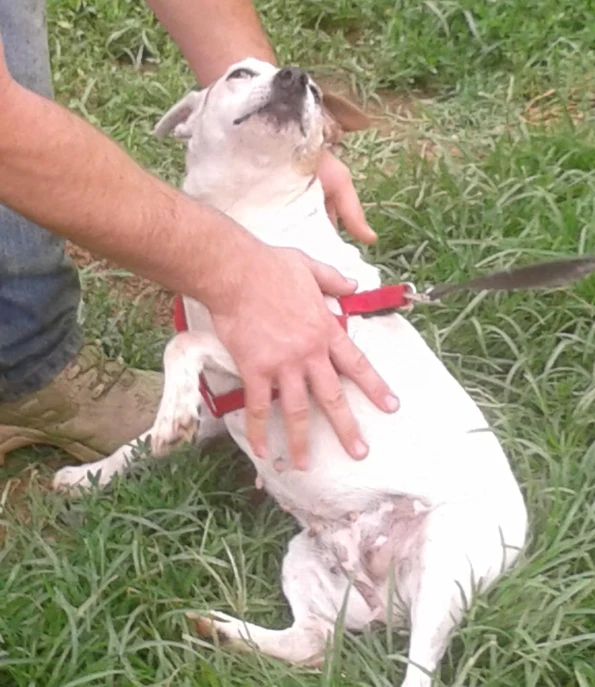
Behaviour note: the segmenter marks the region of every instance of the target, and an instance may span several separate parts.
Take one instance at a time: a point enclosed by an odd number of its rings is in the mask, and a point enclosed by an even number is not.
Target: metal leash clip
[[[412,305],[417,303],[433,305],[443,305],[438,298],[432,298],[432,287],[427,287],[424,292],[419,292],[414,288],[409,290],[409,291],[405,296],[410,302],[411,300]],[[411,284],[407,281],[407,285]]]

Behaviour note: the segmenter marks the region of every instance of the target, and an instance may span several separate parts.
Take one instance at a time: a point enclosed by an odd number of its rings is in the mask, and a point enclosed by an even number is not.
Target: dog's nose
[[[299,68],[295,67],[284,67],[275,75],[274,80],[278,85],[280,87],[289,90],[298,87],[305,89],[308,83],[308,76],[306,72]]]

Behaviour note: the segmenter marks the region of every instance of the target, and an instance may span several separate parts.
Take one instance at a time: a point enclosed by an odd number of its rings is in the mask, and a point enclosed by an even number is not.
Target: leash
[[[462,291],[510,291],[561,287],[581,279],[595,272],[595,255],[539,263],[527,266],[489,273],[481,277],[452,284],[444,283],[431,287],[422,293],[418,293],[414,285],[408,282],[392,285],[386,285],[376,289],[338,298],[341,313],[335,316],[343,328],[347,330],[347,321],[350,316],[380,316],[394,312],[411,310],[415,303],[441,304],[440,298]],[[199,376],[199,390],[207,406],[214,417],[218,418],[245,407],[245,396],[242,387],[220,395],[215,395],[210,388],[203,372]],[[188,327],[182,297],[178,295],[174,300],[173,319],[176,332],[187,331]],[[277,389],[273,389],[272,400],[278,399],[279,393]]]
[[[429,288],[423,293],[412,295],[412,301],[429,303],[439,303],[441,298],[461,291],[505,291],[509,292],[519,290],[559,288],[581,279],[595,272],[595,255],[578,257],[538,263],[531,265],[494,272],[474,279],[452,284],[443,283]]]

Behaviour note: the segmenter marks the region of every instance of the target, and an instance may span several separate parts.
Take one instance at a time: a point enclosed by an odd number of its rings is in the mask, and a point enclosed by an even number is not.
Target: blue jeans
[[[77,323],[80,286],[77,270],[65,253],[64,242],[21,216],[0,205],[0,403],[17,399],[46,385],[72,360],[82,345],[82,334]],[[45,0],[0,0],[0,25],[6,61],[13,78],[24,86],[46,97],[53,96],[47,33]]]

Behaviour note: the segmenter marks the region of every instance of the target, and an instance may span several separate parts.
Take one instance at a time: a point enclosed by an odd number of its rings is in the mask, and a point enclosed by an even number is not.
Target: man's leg
[[[132,372],[103,359],[99,352],[90,347],[82,348],[83,338],[77,322],[80,286],[76,268],[65,253],[64,242],[31,222],[0,205],[0,465],[4,455],[15,448],[34,443],[50,443],[62,446],[80,460],[93,460],[132,439],[152,425],[161,387],[161,374]],[[13,77],[24,86],[47,97],[53,96],[47,36],[45,0],[0,0],[0,24],[7,63]]]
[[[79,281],[76,269],[64,253],[64,242],[8,209],[0,206],[0,401],[11,400],[42,387],[61,371],[80,349],[82,340],[77,323],[77,311],[80,295]],[[0,24],[8,67],[15,79],[26,87],[48,97],[53,96],[48,49],[44,0],[0,0]]]

